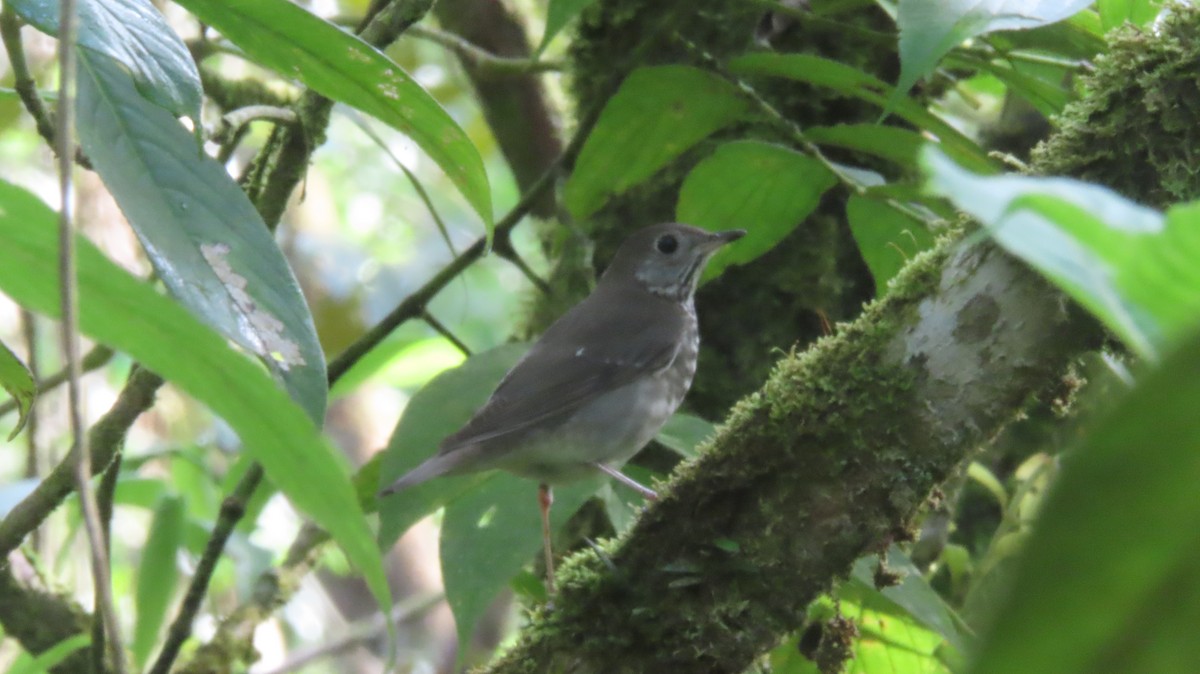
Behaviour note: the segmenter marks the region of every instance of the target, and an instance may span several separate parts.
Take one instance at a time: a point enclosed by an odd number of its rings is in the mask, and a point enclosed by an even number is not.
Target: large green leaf
[[[1097,316],[1143,356],[1154,358],[1167,344],[1200,323],[1200,211],[1200,204],[1177,205],[1166,216],[1131,202],[1102,187],[1068,179],[1013,176],[984,177],[964,171],[934,149],[923,154],[923,162],[929,174],[929,189],[950,198],[958,207],[978,219],[1001,245],[1039,270]]]
[[[979,146],[920,104],[904,96],[889,102],[888,97],[892,90],[889,85],[867,73],[842,63],[807,54],[756,53],[732,59],[730,69],[735,73],[779,76],[828,88],[882,107],[888,105],[894,114],[938,138],[949,154],[982,170],[995,164]]]
[[[871,272],[876,284],[876,296],[881,298],[886,292],[888,283],[913,256],[933,246],[933,236],[923,224],[884,201],[854,195],[848,200],[846,208],[848,222],[861,254]]]
[[[11,395],[17,406],[19,414],[19,420],[8,437],[9,441],[15,438],[25,424],[37,394],[37,386],[29,370],[7,346],[0,342],[0,386]]]
[[[827,145],[855,150],[883,158],[903,166],[910,166],[915,163],[919,150],[927,142],[916,132],[905,128],[880,124],[841,124],[833,126],[808,128],[805,132],[809,139],[821,145]]]
[[[528,349],[528,344],[508,344],[472,356],[459,366],[439,374],[413,395],[409,401],[390,439],[381,464],[379,487],[385,487],[435,453],[441,441],[462,426],[486,400],[499,381]],[[382,499],[379,504],[380,524],[379,540],[382,548],[387,549],[414,523],[480,483],[484,476],[469,475],[438,478]]]
[[[185,531],[186,517],[183,500],[176,496],[167,496],[159,501],[155,510],[137,569],[137,584],[135,596],[137,619],[132,646],[135,662],[146,663],[166,622],[166,613],[174,595],[179,574],[176,558],[177,553],[182,545]]]
[[[327,385],[324,358],[307,305],[284,257],[252,204],[220,164],[198,150],[190,135],[171,114],[138,96],[126,71],[105,56],[80,49],[77,123],[81,144],[137,234],[162,281],[194,313],[267,363],[318,425],[324,419]]]
[[[149,0],[76,0],[79,28],[76,44],[115,59],[127,68],[142,95],[177,116],[187,116],[199,122],[202,93],[198,70],[182,40],[174,33],[164,18]],[[59,25],[60,3],[56,0],[6,0],[8,4],[25,20],[42,31],[57,36]]]
[[[330,533],[361,572],[382,608],[392,605],[381,560],[340,454],[321,439],[312,421],[259,366],[235,350],[222,338],[177,304],[116,266],[84,239],[78,241],[80,327],[91,338],[125,352],[200,401],[225,420],[241,439],[245,452],[261,463],[270,479],[302,511]],[[59,315],[59,296],[55,276],[46,271],[57,267],[56,215],[29,192],[0,181],[0,250],[4,250],[4,264],[0,264],[0,289],[22,305],[52,317]]]
[[[447,599],[455,618],[461,655],[470,644],[475,625],[498,594],[526,564],[535,559],[542,546],[542,532],[536,482],[496,471],[460,498],[447,505],[441,531],[440,552],[442,573]],[[552,527],[557,531],[606,481],[607,477],[597,476],[553,490],[554,502],[551,512]]]
[[[834,175],[817,160],[782,146],[755,141],[737,141],[722,145],[693,169],[681,187],[676,210],[676,220],[712,230],[743,228],[748,234],[736,244],[720,250],[706,268],[703,278],[710,279],[720,274],[729,265],[744,264],[767,252],[804,221],[817,206],[823,193],[836,183]]]
[[[180,4],[243,49],[249,57],[289,77],[295,77],[318,93],[361,110],[408,135],[442,168],[485,222],[490,232],[493,219],[490,189],[482,158],[466,134],[440,105],[396,63],[360,38],[340,29],[287,0],[177,0]]]
[[[735,121],[745,113],[747,105],[734,86],[717,75],[693,67],[672,65],[637,69],[629,75],[606,105],[581,151],[574,170],[565,188],[565,203],[576,218],[585,218],[601,207],[607,198],[621,193],[649,177],[669,162],[717,130]]]
[[[918,79],[932,72],[940,58],[957,45],[970,38],[994,31],[1028,30],[1063,20],[1092,4],[1093,0],[993,0],[986,2],[975,0],[903,0],[898,3],[896,20],[900,31],[899,50],[901,61],[901,72],[896,89],[897,96],[905,94]]]
[[[1127,399],[1100,419],[1075,449],[1064,456],[1062,469],[1027,546],[1006,606],[1000,611],[971,671],[975,674],[1134,674],[1195,671],[1200,652],[1194,629],[1200,621],[1200,581],[1196,575],[1196,560],[1200,553],[1200,420],[1195,411],[1200,395],[1200,337],[1193,333],[1153,372],[1147,373]]]

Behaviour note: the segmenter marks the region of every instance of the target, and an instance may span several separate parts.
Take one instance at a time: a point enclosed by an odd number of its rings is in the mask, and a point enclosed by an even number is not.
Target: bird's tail
[[[393,494],[408,488],[416,486],[436,477],[455,473],[466,457],[464,453],[457,451],[445,454],[438,454],[428,459],[407,473],[379,492],[378,496],[383,497]]]

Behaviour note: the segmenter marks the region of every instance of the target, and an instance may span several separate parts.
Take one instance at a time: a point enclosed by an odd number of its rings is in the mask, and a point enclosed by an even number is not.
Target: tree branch
[[[103,470],[111,461],[122,445],[126,433],[138,416],[152,406],[156,392],[164,381],[155,374],[142,368],[136,368],[111,409],[88,430],[88,441],[92,454],[93,474]],[[5,557],[17,548],[26,535],[38,526],[73,490],[73,459],[69,457],[62,462],[24,499],[14,507],[0,523],[0,557]],[[6,615],[0,611],[0,624],[9,629]]]
[[[176,617],[171,624],[161,650],[152,667],[148,670],[150,674],[167,674],[178,655],[183,644],[191,634],[192,626],[206,593],[213,574],[224,550],[225,545],[237,524],[245,514],[245,508],[264,476],[263,468],[256,462],[249,467],[232,492],[223,502],[218,517]]]

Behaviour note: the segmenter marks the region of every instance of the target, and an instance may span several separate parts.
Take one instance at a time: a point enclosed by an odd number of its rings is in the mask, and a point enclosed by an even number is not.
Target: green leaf
[[[8,437],[9,442],[15,438],[28,420],[28,416],[37,395],[37,386],[30,372],[24,364],[7,346],[0,342],[0,384],[16,402],[19,416],[17,424]]]
[[[899,44],[901,71],[896,90],[897,98],[907,92],[917,80],[931,73],[940,59],[954,47],[970,38],[994,31],[1027,30],[1061,21],[1089,6],[1094,0],[1000,0],[982,3],[977,0],[904,0],[899,2],[896,19],[900,31]]]
[[[933,236],[923,224],[884,201],[854,195],[848,200],[846,208],[848,222],[861,254],[871,272],[876,284],[876,296],[881,297],[886,294],[888,283],[913,256],[933,246]]]
[[[676,212],[676,220],[712,230],[744,228],[748,234],[735,245],[724,248],[715,255],[704,272],[704,280],[720,274],[727,266],[749,262],[770,250],[799,225],[817,206],[823,193],[836,183],[834,175],[817,160],[782,146],[755,141],[738,141],[724,144],[692,170],[681,187]]]
[[[547,5],[545,26],[542,39],[534,54],[540,55],[545,49],[553,38],[565,27],[567,23],[579,14],[596,0],[549,0]]]
[[[1102,417],[1075,448],[1063,456],[1061,470],[1027,546],[1006,603],[983,641],[973,674],[1088,674],[1101,671],[1110,674],[1193,671],[1200,655],[1194,628],[1200,620],[1200,585],[1194,563],[1200,553],[1200,504],[1195,487],[1200,476],[1200,418],[1196,414],[1196,401],[1200,399],[1200,338],[1193,332],[1155,371],[1147,373],[1124,401]]]
[[[929,178],[928,189],[947,197],[984,224],[999,244],[1043,273],[1104,322],[1141,355],[1152,359],[1170,342],[1191,330],[1200,320],[1200,252],[1200,204],[1183,204],[1170,209],[1167,216],[1129,201],[1099,186],[1067,179],[1012,176],[983,177],[964,171],[934,149],[922,155]]]
[[[490,237],[493,221],[491,193],[483,161],[467,135],[441,106],[395,62],[360,38],[340,29],[287,0],[177,0],[179,4],[222,33],[252,59],[288,77],[295,77],[318,93],[362,111],[405,133],[437,163],[483,219]]]
[[[886,105],[894,114],[938,138],[945,151],[964,162],[968,161],[977,168],[994,167],[994,163],[978,145],[918,103],[902,95],[890,101],[888,97],[894,93],[891,87],[882,81],[851,66],[812,55],[800,54],[757,53],[734,58],[729,67],[735,73],[779,76],[828,88],[882,107]]]
[[[388,485],[435,453],[442,440],[460,428],[486,401],[500,380],[528,350],[529,344],[507,344],[472,356],[459,366],[441,373],[413,395],[406,406],[383,454],[377,490]],[[379,537],[381,549],[388,549],[413,524],[479,483],[484,475],[441,477],[389,496],[379,501],[380,526]]]
[[[895,545],[888,550],[886,568],[900,576],[899,583],[876,590],[874,578],[879,559],[877,555],[866,556],[856,561],[851,571],[851,582],[857,582],[863,591],[869,593],[878,593],[882,599],[892,603],[902,611],[925,627],[940,635],[952,646],[960,652],[966,652],[967,642],[959,629],[953,613],[942,598],[929,585],[908,557]]]
[[[183,499],[173,496],[167,496],[160,501],[155,511],[137,569],[137,583],[135,601],[137,618],[132,645],[135,663],[146,663],[154,648],[165,624],[167,610],[174,596],[179,575],[176,559],[177,553],[183,542],[186,520]]]
[[[438,374],[465,361],[463,353],[440,336],[416,341],[388,339],[369,351],[364,358],[359,359],[335,384],[330,392],[331,397],[336,398],[349,394],[369,379],[400,389],[411,389],[425,384]]]
[[[1106,32],[1118,27],[1128,22],[1136,26],[1143,27],[1155,19],[1163,4],[1160,0],[1097,0],[1096,4],[1102,28]]]
[[[496,597],[526,564],[535,559],[542,546],[542,532],[536,482],[502,472],[493,472],[481,483],[447,506],[442,525],[440,547],[442,573],[447,599],[454,615],[457,628],[460,658],[470,644],[476,623]],[[553,489],[554,503],[551,510],[551,524],[556,531],[590,498],[607,482],[605,476],[597,476]]]
[[[629,75],[606,105],[581,151],[574,170],[564,190],[566,204],[575,218],[584,219],[599,209],[610,196],[619,194],[644,180],[707,136],[735,121],[746,112],[746,104],[733,85],[716,75],[696,68],[672,65],[637,69]]]
[[[844,615],[854,621],[860,633],[853,641],[853,659],[848,663],[847,674],[905,674],[918,672],[922,674],[949,674],[953,670],[940,660],[939,648],[943,637],[918,623],[909,612],[899,608],[892,600],[870,587],[855,583],[842,584],[838,592],[839,608]]]
[[[262,464],[268,476],[297,507],[328,531],[359,569],[381,607],[390,607],[391,601],[380,557],[363,513],[358,506],[342,455],[321,439],[312,421],[257,364],[246,358],[170,298],[164,297],[108,260],[82,236],[77,242],[81,331],[93,339],[126,352],[149,369],[162,375],[222,417],[242,440],[244,451]],[[59,297],[56,280],[45,272],[57,265],[56,215],[28,191],[0,182],[0,250],[4,250],[4,264],[0,265],[0,289],[22,305],[55,318],[59,313]]]
[[[919,150],[927,141],[914,131],[894,126],[878,124],[840,124],[835,126],[810,128],[805,131],[806,136],[815,143],[859,151],[888,160],[903,166],[910,166],[914,164]]]
[[[28,653],[23,653],[13,662],[8,670],[8,674],[46,674],[77,651],[90,645],[90,635],[84,634],[76,634],[61,641],[43,652],[36,657],[30,657]]]
[[[656,438],[658,442],[686,458],[695,458],[697,448],[706,440],[714,434],[714,428],[713,424],[699,417],[683,413],[675,413],[666,423],[660,431]]]
[[[199,122],[202,92],[198,70],[185,44],[173,31],[165,19],[149,0],[76,0],[79,28],[76,44],[109,57],[121,63],[133,78],[141,95],[177,116],[186,116]],[[56,0],[9,0],[8,4],[25,20],[43,32],[57,37],[59,25],[60,3]]]
[[[218,162],[198,151],[190,135],[171,114],[137,96],[127,72],[109,58],[80,49],[77,124],[82,147],[135,230],[160,278],[171,292],[196,315],[266,362],[318,425],[324,418],[327,384],[324,358],[307,305],[284,257],[251,202]]]

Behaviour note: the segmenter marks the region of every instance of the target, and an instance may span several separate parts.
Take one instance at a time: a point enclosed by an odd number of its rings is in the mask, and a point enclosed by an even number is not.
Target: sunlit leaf
[[[886,293],[888,283],[911,258],[921,251],[931,248],[933,244],[933,236],[923,224],[884,201],[853,195],[847,202],[846,211],[848,222],[860,252],[875,281],[877,298]]]
[[[851,580],[860,584],[862,590],[867,593],[878,593],[883,600],[894,603],[897,607],[926,628],[938,634],[960,652],[965,652],[967,643],[950,608],[938,593],[931,587],[911,561],[898,547],[893,546],[888,550],[886,566],[887,571],[899,577],[896,584],[879,589],[875,587],[874,575],[879,562],[877,554],[858,559],[852,569]]]
[[[894,88],[877,78],[849,65],[807,54],[754,53],[735,58],[728,65],[734,73],[779,76],[828,88],[883,108],[886,104],[892,113],[937,138],[949,154],[980,169],[995,165],[992,159],[974,142],[920,104],[903,95],[889,102]]]
[[[1173,206],[1166,216],[1136,204],[1104,188],[1070,179],[1014,176],[983,177],[964,171],[934,149],[922,155],[931,190],[950,198],[960,208],[978,219],[1001,245],[1039,270],[1104,322],[1142,355],[1153,358],[1169,343],[1200,323],[1200,246],[1200,203]]]
[[[363,40],[327,22],[289,0],[177,0],[179,4],[234,42],[252,59],[289,77],[295,77],[318,93],[361,110],[406,134],[440,166],[484,221],[490,235],[493,218],[491,190],[481,156],[467,135],[441,106],[395,62]]]
[[[1160,0],[1097,0],[1096,6],[1100,19],[1102,28],[1106,32],[1122,25],[1127,22],[1140,27],[1149,24],[1157,15],[1164,3]]]
[[[715,255],[704,272],[704,280],[718,276],[727,266],[744,264],[766,253],[798,226],[815,210],[823,193],[836,183],[834,175],[817,160],[786,147],[755,141],[735,141],[721,146],[692,170],[681,187],[676,212],[676,220],[711,230],[745,229],[748,234],[735,245],[725,247]]]
[[[897,96],[906,93],[917,80],[933,71],[939,59],[953,48],[969,38],[996,31],[1028,30],[1063,20],[1092,4],[1093,0],[992,0],[986,3],[975,0],[902,0],[898,5],[896,20],[900,31],[899,46],[901,73],[896,88]]]
[[[215,160],[198,151],[190,135],[171,114],[137,96],[127,72],[105,56],[80,51],[78,128],[82,146],[134,229],[162,281],[175,296],[195,314],[265,362],[318,424],[323,422],[327,388],[324,358],[305,299],[280,249],[246,195]]]
[[[585,218],[601,207],[608,197],[619,194],[648,178],[669,162],[714,132],[738,119],[746,111],[746,104],[732,84],[712,73],[686,66],[659,66],[635,70],[608,101],[581,151],[574,170],[565,188],[566,204],[576,218]]]
[[[271,480],[298,508],[331,534],[360,571],[381,607],[392,604],[378,550],[355,497],[343,457],[321,439],[312,421],[262,369],[176,303],[113,264],[84,238],[77,242],[80,325],[84,335],[125,352],[207,406],[226,421],[242,441],[243,451],[260,462]],[[44,271],[56,268],[58,251],[55,214],[29,192],[0,181],[0,250],[4,250],[4,264],[0,264],[0,290],[27,308],[56,318],[59,314],[59,295],[56,280]]]

